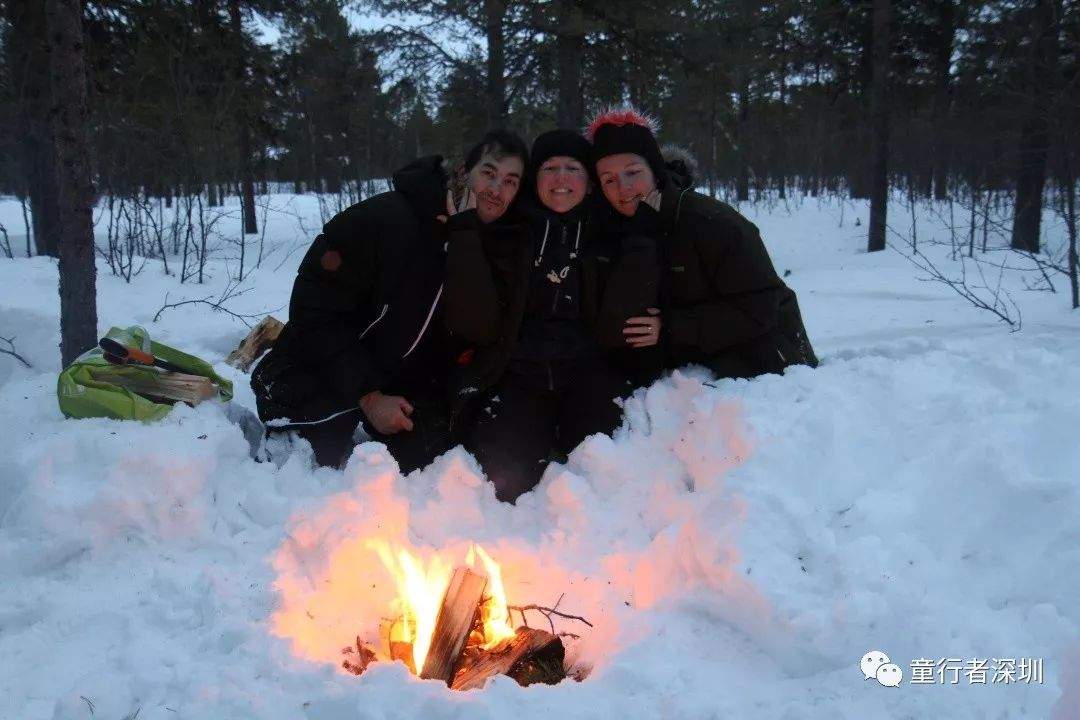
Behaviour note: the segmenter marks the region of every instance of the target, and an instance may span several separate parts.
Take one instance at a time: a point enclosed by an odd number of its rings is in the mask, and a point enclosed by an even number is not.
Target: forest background
[[[107,259],[112,272],[128,277],[150,258],[183,281],[202,282],[207,257],[214,252],[216,209],[230,194],[240,196],[246,234],[258,233],[257,196],[276,191],[320,194],[324,218],[381,188],[394,169],[420,154],[458,155],[488,128],[506,125],[528,138],[553,127],[579,128],[601,106],[629,102],[658,117],[663,140],[685,146],[697,158],[700,187],[735,203],[798,193],[872,199],[868,249],[886,246],[885,202],[889,192],[958,203],[955,211],[971,218],[970,252],[994,234],[1006,235],[1011,249],[1035,258],[1045,272],[1069,275],[1074,308],[1078,303],[1075,202],[1080,126],[1080,5],[1058,0],[627,0],[615,3],[592,0],[308,0],[90,0],[79,2],[4,0],[0,73],[0,191],[21,201],[23,228],[0,228],[0,249],[5,253],[60,255],[61,238],[84,238],[85,229],[63,233],[63,219],[95,207],[94,225],[106,227],[107,241],[83,252]],[[67,144],[56,142],[64,126],[64,56],[48,31],[70,6],[78,16],[86,98]],[[74,147],[85,155],[86,192],[63,198],[58,163]],[[1042,214],[1056,208],[1069,227],[1067,245],[1047,250],[1042,243]],[[93,263],[61,261],[61,278],[94,272]],[[238,239],[239,278],[263,256],[245,257],[246,240]],[[89,304],[90,282],[68,284],[84,300],[67,303],[76,308]]]

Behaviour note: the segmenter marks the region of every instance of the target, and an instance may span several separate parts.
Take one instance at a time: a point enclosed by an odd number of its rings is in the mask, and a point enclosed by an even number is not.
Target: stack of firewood
[[[126,375],[115,373],[98,372],[90,370],[91,377],[97,380],[125,388],[154,402],[169,404],[177,402],[184,402],[193,406],[218,395],[218,388],[210,378],[179,372],[157,370],[136,375]]]
[[[481,615],[487,581],[485,577],[465,568],[458,568],[451,578],[438,615],[429,650],[423,666],[418,674],[421,678],[442,680],[453,689],[464,690],[483,687],[487,680],[499,674],[507,675],[523,686],[535,683],[556,684],[567,676],[564,668],[565,652],[561,639],[553,633],[536,628],[519,627],[514,636],[506,639],[491,648],[484,648]],[[355,645],[343,649],[343,668],[359,676],[375,659],[375,653],[357,638]],[[390,646],[390,658],[403,660],[414,673],[411,644],[392,642]]]

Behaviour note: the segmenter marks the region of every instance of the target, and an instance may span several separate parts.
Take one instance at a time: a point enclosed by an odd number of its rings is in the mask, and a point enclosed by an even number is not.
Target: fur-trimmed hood
[[[696,159],[687,148],[674,144],[668,143],[661,148],[662,156],[671,181],[675,186],[683,188],[693,188],[697,178],[698,166]]]

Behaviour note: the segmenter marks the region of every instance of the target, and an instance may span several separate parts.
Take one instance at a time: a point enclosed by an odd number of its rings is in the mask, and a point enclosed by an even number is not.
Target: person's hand
[[[661,198],[660,191],[654,190],[643,196],[639,195],[639,202],[635,210],[634,215],[624,220],[623,225],[624,232],[643,235],[654,238],[662,235],[662,220],[658,210]]]
[[[377,390],[363,396],[359,403],[364,414],[375,430],[379,433],[385,435],[391,435],[403,431],[411,431],[414,426],[409,416],[413,413],[413,407],[404,397],[393,395],[385,395]]]
[[[636,348],[642,348],[656,345],[659,341],[659,337],[662,324],[659,308],[646,308],[648,316],[632,317],[627,319],[623,331],[627,344]]]
[[[438,215],[437,218],[440,222],[446,223],[450,217],[467,210],[475,209],[477,204],[476,195],[472,192],[470,188],[466,187],[460,201],[455,204],[452,190],[447,190],[446,201],[446,215]]]

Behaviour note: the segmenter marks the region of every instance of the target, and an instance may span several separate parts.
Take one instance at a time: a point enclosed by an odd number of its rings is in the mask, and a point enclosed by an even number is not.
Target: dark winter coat
[[[394,191],[374,196],[345,210],[328,221],[300,264],[290,303],[289,320],[270,354],[259,365],[307,369],[344,408],[355,406],[363,395],[374,390],[404,391],[414,380],[444,377],[445,362],[443,329],[435,314],[440,301],[445,265],[443,225],[434,218],[444,208],[446,183],[439,156],[419,159],[393,175]],[[264,378],[263,386],[272,386],[272,378]]]
[[[720,377],[749,377],[781,370],[795,364],[818,365],[807,336],[795,294],[777,275],[756,226],[729,205],[672,182],[665,189],[658,214],[643,203],[623,237],[623,243],[636,236],[645,245],[649,236],[658,238],[661,277],[662,343],[669,368],[698,363],[708,366]]]
[[[621,272],[618,248],[592,236],[588,210],[562,217],[543,210],[519,210],[489,225],[481,225],[473,212],[463,213],[450,220],[445,295],[445,321],[460,353],[456,370],[452,374],[451,387],[457,394],[456,408],[460,410],[470,398],[494,385],[506,370],[512,359],[556,363],[621,352],[638,352],[626,349],[622,328],[627,317],[643,312],[640,284],[616,283],[628,292],[606,293],[611,278],[638,274]],[[569,268],[559,284],[547,281],[551,271],[558,275],[563,267]]]

